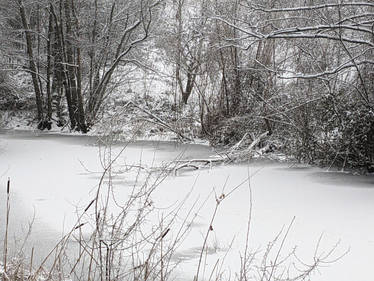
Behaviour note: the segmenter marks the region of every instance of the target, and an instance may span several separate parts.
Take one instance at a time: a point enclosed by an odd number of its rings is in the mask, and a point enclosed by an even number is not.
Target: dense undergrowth
[[[309,113],[295,112],[295,116],[288,116],[284,119],[276,117],[272,119],[272,129],[267,138],[258,145],[262,147],[269,146],[271,151],[276,150],[286,155],[294,157],[297,161],[327,167],[333,167],[341,169],[355,169],[372,172],[374,171],[374,110],[355,103],[346,103],[337,111],[331,108],[329,101],[322,100],[309,104]],[[262,118],[258,118],[257,112],[227,118],[223,116],[216,116],[209,129],[210,133],[207,136],[213,145],[231,146],[240,141],[245,134],[250,134],[247,141],[251,142],[268,129]]]

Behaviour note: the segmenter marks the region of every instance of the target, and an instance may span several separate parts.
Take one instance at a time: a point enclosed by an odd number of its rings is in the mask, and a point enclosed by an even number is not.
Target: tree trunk
[[[47,51],[47,78],[46,76],[47,82],[46,88],[47,98],[47,116],[48,120],[51,120],[52,116],[52,105],[51,84],[51,56],[52,58],[51,49],[51,45],[53,30],[53,18],[52,13],[49,13],[49,23],[48,30]]]
[[[58,120],[57,126],[62,126],[66,123],[62,115],[63,107],[61,100],[64,93],[63,90],[64,81],[63,66],[63,61],[62,57],[63,51],[61,30],[59,22],[53,6],[54,5],[50,4],[50,12],[53,16],[54,24],[53,23],[54,29],[53,44],[51,44],[52,48],[53,66],[52,93],[55,97],[54,98],[54,105],[56,109],[56,113]]]
[[[73,130],[76,126],[73,127],[73,124],[76,125],[78,122],[78,130],[80,129],[78,120],[79,120],[78,116],[77,99],[77,83],[75,73],[75,62],[73,52],[73,48],[72,44],[73,38],[72,29],[71,14],[71,8],[69,4],[69,0],[65,0],[64,3],[65,21],[66,33],[64,42],[65,48],[65,57],[67,65],[65,75],[66,73],[67,84],[66,84],[69,95],[71,100],[68,106],[72,107],[68,110],[73,112],[71,117],[74,121],[72,124],[72,128]]]
[[[29,70],[31,74],[36,99],[37,113],[37,117],[40,122],[43,121],[43,108],[42,95],[41,90],[39,85],[37,68],[36,65],[33,53],[32,44],[33,46],[32,38],[30,33],[29,24],[27,20],[25,9],[22,0],[18,0],[20,16],[21,16],[22,24],[25,31],[26,43],[26,49],[29,61]]]
[[[182,32],[183,30],[182,13],[183,0],[178,0],[178,6],[176,15],[176,19],[178,23],[177,38],[177,48],[178,48],[177,52],[176,65],[175,76],[178,87],[183,99],[183,91],[184,93],[180,71],[181,73],[181,67],[182,47]]]
[[[83,103],[82,87],[81,82],[82,78],[81,71],[82,64],[81,66],[81,50],[79,46],[77,46],[76,49],[76,88],[77,104],[77,108],[78,112],[77,121],[79,125],[79,130],[84,133],[87,133],[88,129],[86,124],[86,120]],[[74,17],[77,36],[78,38],[80,37],[79,30],[79,23],[78,18],[75,12],[74,4],[73,0],[71,3],[71,9],[73,17]]]
[[[186,87],[184,91],[182,91],[182,100],[184,104],[187,104],[188,99],[190,96],[192,92],[194,85],[196,77],[196,72],[195,74],[196,68],[192,62],[192,66],[189,67],[189,71],[187,74],[187,80]]]

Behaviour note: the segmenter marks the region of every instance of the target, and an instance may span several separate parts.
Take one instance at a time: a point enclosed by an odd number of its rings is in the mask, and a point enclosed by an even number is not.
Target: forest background
[[[276,0],[66,0],[0,0],[0,114],[3,127],[15,126],[12,120],[16,119],[42,130],[59,127],[84,133],[102,128],[112,128],[111,134],[127,135],[129,127],[143,135],[142,124],[148,124],[147,134],[159,134],[172,130],[179,138],[190,140],[197,137],[208,139],[212,145],[250,144],[261,136],[260,146],[270,150],[278,150],[301,161],[315,164],[372,171],[374,167],[374,7],[373,1],[317,0],[280,1]]]

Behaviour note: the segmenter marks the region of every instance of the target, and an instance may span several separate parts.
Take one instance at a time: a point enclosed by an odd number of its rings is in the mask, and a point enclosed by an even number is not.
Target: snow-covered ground
[[[287,228],[294,216],[294,222],[288,235],[282,252],[283,256],[296,245],[297,254],[307,262],[312,262],[318,240],[323,235],[317,255],[327,252],[340,242],[329,261],[350,250],[343,258],[321,269],[320,273],[312,276],[312,281],[350,281],[354,280],[367,281],[372,280],[371,268],[374,257],[374,177],[354,176],[349,174],[326,172],[321,169],[262,161],[256,161],[247,165],[221,166],[203,170],[182,172],[168,178],[159,186],[152,198],[159,210],[165,210],[186,198],[186,194],[191,193],[179,215],[181,219],[195,200],[200,208],[189,234],[177,251],[175,258],[182,262],[176,273],[179,280],[191,280],[196,271],[198,256],[216,204],[215,193],[219,196],[225,195],[212,226],[207,243],[210,255],[202,264],[207,264],[205,278],[209,277],[209,270],[218,259],[226,261],[221,270],[233,277],[240,264],[239,253],[243,254],[252,191],[252,215],[249,240],[249,250],[259,251],[257,265],[261,263],[261,253],[283,227]],[[76,207],[84,207],[92,199],[102,171],[101,156],[104,148],[96,145],[97,139],[93,137],[50,135],[17,132],[0,135],[0,234],[3,230],[6,181],[11,178],[11,231],[19,233],[35,212],[34,233],[30,239],[40,257],[46,254],[60,235],[74,224]],[[187,158],[197,158],[208,157],[212,152],[208,147],[197,145],[176,145],[172,143],[140,142],[128,146],[118,161],[129,165],[141,162],[145,167],[158,166],[183,154]],[[118,187],[134,183],[130,174],[117,179],[115,183]],[[112,152],[119,151],[123,145],[115,145]],[[279,246],[279,242],[275,247],[275,255]]]

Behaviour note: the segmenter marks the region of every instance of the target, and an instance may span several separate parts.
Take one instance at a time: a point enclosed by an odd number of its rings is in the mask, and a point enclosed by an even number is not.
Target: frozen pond
[[[348,250],[348,254],[338,261],[326,265],[310,280],[329,281],[333,280],[346,281],[358,280],[363,281],[372,280],[371,268],[374,257],[374,178],[331,172],[305,166],[275,163],[268,161],[256,161],[245,165],[221,166],[210,169],[182,172],[165,180],[156,190],[153,199],[160,208],[165,210],[177,202],[182,202],[189,193],[182,216],[195,201],[200,208],[188,237],[182,243],[175,256],[183,262],[177,271],[178,279],[192,279],[197,267],[199,251],[210,223],[216,202],[214,194],[227,196],[220,205],[207,244],[210,250],[206,263],[207,269],[225,256],[225,273],[230,267],[232,279],[239,263],[239,253],[243,254],[250,206],[252,201],[252,214],[249,247],[252,251],[265,249],[283,227],[287,228],[293,218],[295,219],[284,245],[284,255],[295,246],[297,254],[307,262],[312,261],[319,239],[323,234],[317,255],[323,255],[340,242],[330,259],[332,261]],[[25,133],[1,133],[0,138],[0,230],[3,231],[6,182],[9,176],[11,180],[12,201],[11,210],[11,231],[21,233],[34,214],[33,234],[30,238],[40,256],[48,252],[59,236],[73,225],[76,218],[75,211],[80,206],[85,206],[93,197],[103,169],[102,164],[105,149],[97,144],[97,139],[92,137],[48,135]],[[159,166],[178,157],[189,158],[208,157],[212,152],[208,147],[197,145],[178,145],[171,143],[140,142],[128,145],[118,161],[130,166],[142,165],[146,167]],[[135,184],[132,173],[115,179],[118,186]],[[113,154],[119,151],[124,145],[114,145]],[[207,280],[210,274],[204,273]]]

